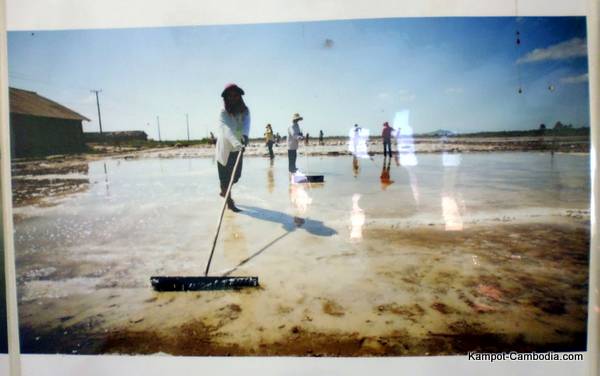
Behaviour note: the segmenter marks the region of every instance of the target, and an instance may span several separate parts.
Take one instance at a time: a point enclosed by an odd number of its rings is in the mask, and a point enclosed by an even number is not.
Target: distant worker
[[[392,131],[395,130],[391,127],[390,127],[388,122],[384,122],[383,126],[382,135],[384,151],[384,160],[388,154],[391,159],[392,155],[391,144]]]
[[[213,133],[214,132],[210,132],[210,143],[211,145],[215,145],[217,140],[216,139]]]
[[[293,123],[288,129],[288,134],[287,143],[288,149],[289,171],[290,173],[294,173],[297,171],[296,162],[297,157],[298,141],[302,140],[303,136],[298,123],[300,121],[304,119],[297,113],[295,113],[292,118]]]
[[[279,144],[281,141],[281,137],[278,131],[275,136],[275,142],[276,146],[279,146]]]
[[[324,134],[322,130],[320,130],[319,133],[319,145],[323,145],[324,144],[323,142],[323,138]]]
[[[219,133],[216,146],[216,154],[218,173],[220,184],[220,196],[226,199],[228,208],[235,212],[241,211],[235,204],[230,194],[226,197],[228,188],[231,180],[236,183],[241,176],[243,158],[243,154],[240,157],[236,171],[234,169],[239,153],[243,153],[244,148],[248,143],[248,136],[250,129],[250,113],[242,98],[245,93],[241,88],[234,84],[230,84],[225,88],[221,94],[224,102],[224,108],[221,112],[220,119]]]
[[[307,146],[309,145],[309,141],[310,137],[309,133],[307,133],[305,139],[305,145]]]
[[[369,136],[369,129],[364,129],[355,124],[350,130],[348,136],[349,136],[348,147],[351,154],[356,157],[363,158],[371,158],[368,154],[368,148],[367,144]]]
[[[268,149],[270,159],[272,160],[274,159],[273,146],[274,140],[273,142],[274,137],[273,132],[271,125],[272,124],[267,124],[265,133],[264,134],[266,145]]]
[[[358,126],[358,124],[355,124],[353,130],[353,134],[352,138],[354,153],[355,157],[358,152],[359,147],[358,147],[360,140],[361,127]]]

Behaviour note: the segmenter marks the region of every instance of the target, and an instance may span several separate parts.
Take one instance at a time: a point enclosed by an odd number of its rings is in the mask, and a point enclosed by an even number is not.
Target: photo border
[[[403,371],[408,374],[436,375],[441,374],[475,375],[484,373],[488,375],[528,375],[542,372],[546,375],[583,374],[596,375],[599,370],[598,302],[598,201],[597,167],[600,161],[597,150],[600,145],[600,133],[598,129],[599,85],[598,60],[590,58],[600,56],[598,46],[599,30],[598,17],[600,10],[597,0],[578,0],[571,2],[556,0],[535,0],[439,1],[379,0],[366,2],[358,0],[293,0],[289,1],[267,0],[229,0],[225,8],[220,0],[206,0],[201,3],[191,0],[131,0],[127,2],[116,0],[52,0],[0,0],[0,143],[0,148],[7,290],[7,305],[11,375],[19,375],[22,366],[24,375],[101,375],[110,374],[145,375],[184,374],[190,372],[217,372],[221,375],[261,372],[261,376],[287,374],[307,374],[348,375],[378,372]],[[100,355],[94,356],[42,355],[22,355],[19,360],[19,347],[15,263],[13,237],[8,118],[7,34],[4,30],[39,30],[146,27],[314,21],[323,20],[410,17],[452,17],[456,16],[587,16],[588,68],[589,73],[590,111],[591,244],[590,249],[588,320],[588,348],[584,362],[469,362],[465,356],[435,357],[345,358],[280,358],[258,357],[229,358],[215,357],[129,356]],[[4,365],[0,356],[0,372]]]

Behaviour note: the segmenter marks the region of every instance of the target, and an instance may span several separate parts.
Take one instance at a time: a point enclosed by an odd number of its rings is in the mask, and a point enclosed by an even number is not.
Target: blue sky
[[[144,130],[153,138],[157,138],[156,116],[160,117],[162,139],[187,139],[185,113],[189,114],[191,138],[202,138],[215,129],[222,104],[220,93],[226,83],[236,82],[246,91],[245,100],[252,113],[251,137],[262,136],[266,124],[271,123],[275,131],[284,135],[294,113],[298,112],[305,118],[301,128],[315,136],[320,128],[328,135],[344,135],[355,122],[377,134],[385,120],[392,121],[397,110],[410,109],[410,123],[417,134],[442,128],[460,132],[490,131],[537,128],[540,123],[553,124],[558,120],[578,126],[589,126],[585,17],[546,17],[542,18],[478,17],[474,18],[413,18],[242,25],[123,29],[16,32],[8,32],[9,86],[33,91],[67,106],[93,120],[84,124],[84,131],[98,131],[96,101],[90,89],[100,89],[103,131]],[[523,42],[517,47],[514,36],[518,29]]]

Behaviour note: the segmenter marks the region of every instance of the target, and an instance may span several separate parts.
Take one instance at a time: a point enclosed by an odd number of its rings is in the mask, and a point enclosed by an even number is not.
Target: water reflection
[[[274,162],[273,159],[270,159],[269,167],[267,171],[267,188],[269,193],[273,193],[275,186],[274,171],[273,166]]]
[[[444,145],[442,159],[442,163],[444,167],[443,186],[443,190],[441,196],[442,213],[445,224],[445,231],[459,231],[463,230],[463,221],[461,212],[464,212],[464,202],[461,195],[456,189],[456,183],[461,161],[461,156],[459,152],[448,153],[445,135],[441,140]]]
[[[390,174],[390,170],[391,158],[388,158],[390,159],[384,157],[383,161],[383,165],[380,177],[381,187],[382,190],[386,190],[388,186],[394,183],[395,182],[391,180]]]
[[[296,215],[294,217],[294,222],[297,226],[301,226],[305,223],[305,219],[303,217],[312,201],[311,197],[310,197],[302,184],[290,184],[289,192],[291,204],[294,206]]]
[[[12,167],[12,189],[13,203],[16,207],[21,206],[35,204],[48,204],[50,200],[73,193],[84,192],[90,188],[90,180],[88,176],[89,168],[88,163],[72,164],[61,163],[60,161],[53,163],[15,163]]]
[[[356,156],[353,156],[352,167],[353,175],[356,179],[358,176],[360,171],[360,167],[358,159]]]
[[[355,193],[352,197],[351,225],[351,230],[350,237],[351,241],[360,241],[362,238],[362,229],[365,222],[365,216],[364,211],[360,208],[358,204],[361,197],[360,194]]]
[[[110,196],[109,185],[108,173],[107,168],[106,162],[103,162],[103,166],[104,170],[105,180],[106,196]]]

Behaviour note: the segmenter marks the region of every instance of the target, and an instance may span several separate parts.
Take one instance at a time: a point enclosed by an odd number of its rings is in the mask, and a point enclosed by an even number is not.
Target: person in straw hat
[[[221,112],[216,147],[216,154],[218,173],[220,184],[220,196],[225,197],[231,178],[233,174],[233,183],[237,182],[241,176],[243,153],[240,157],[237,169],[234,174],[233,170],[238,155],[248,143],[248,137],[250,129],[250,113],[242,98],[245,93],[241,88],[234,84],[228,84],[221,94],[224,102],[224,108]],[[235,204],[230,193],[227,199],[227,205],[229,209],[235,212],[241,211]]]
[[[292,121],[292,125],[288,129],[288,134],[287,143],[288,149],[289,171],[291,173],[295,173],[297,170],[296,165],[298,142],[303,139],[302,133],[298,124],[299,120],[300,121],[304,119],[298,113],[294,113]]]

